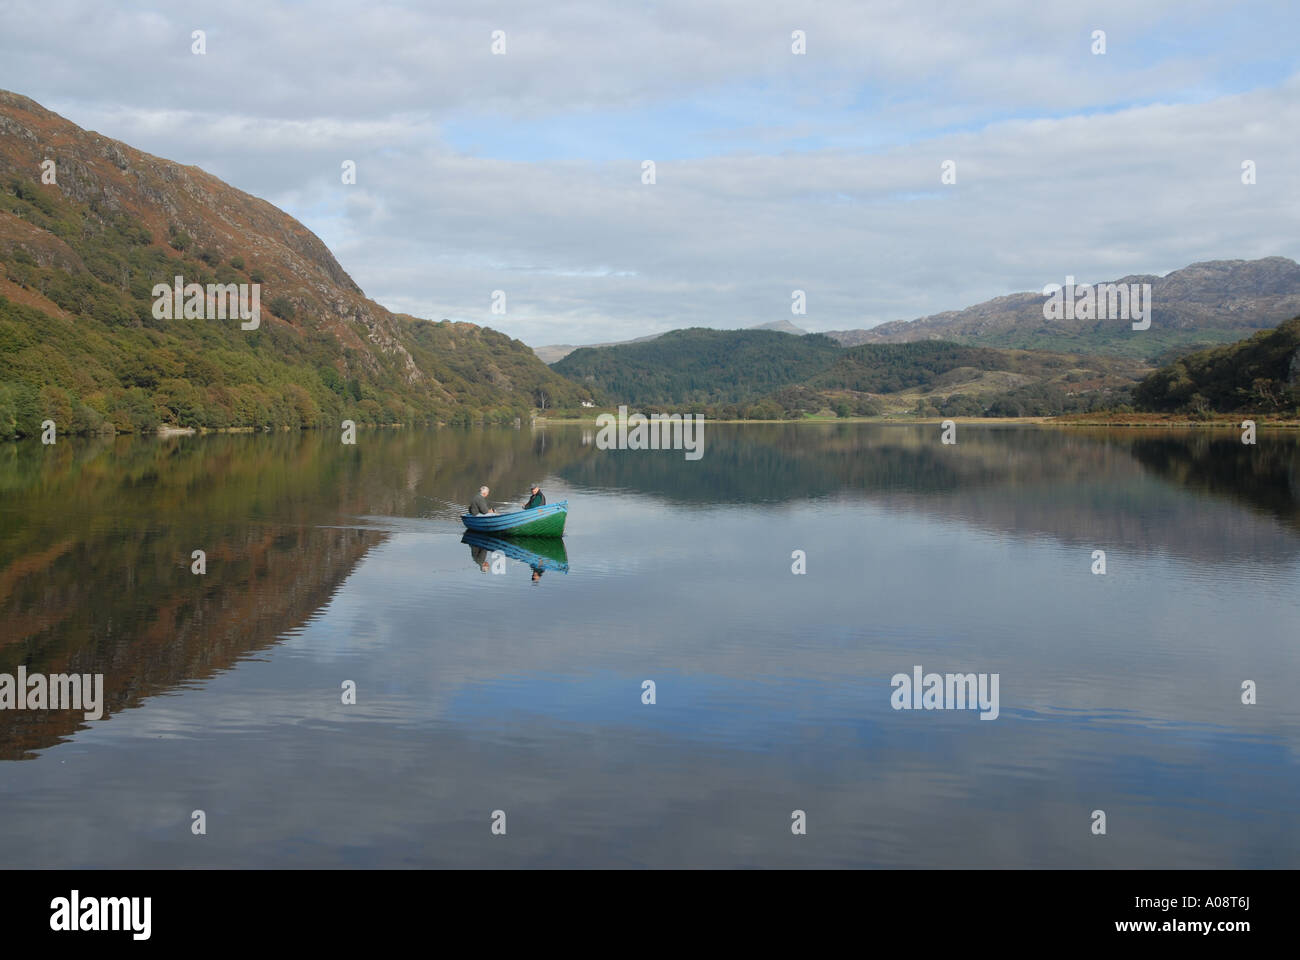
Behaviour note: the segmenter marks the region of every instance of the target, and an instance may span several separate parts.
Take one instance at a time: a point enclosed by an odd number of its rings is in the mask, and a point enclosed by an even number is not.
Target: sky
[[[688,326],[736,328],[785,319],[811,331],[858,328],[955,309],[1047,284],[1165,273],[1201,260],[1300,256],[1300,3],[1272,2],[986,0],[982,2],[803,0],[569,0],[439,3],[237,0],[209,3],[78,0],[0,0],[0,87],[26,95],[83,127],[212,174],[287,211],[317,233],[365,293],[395,312],[490,325],[532,345],[615,341]],[[343,183],[344,162],[356,164],[356,183]],[[1255,183],[1242,183],[1245,162],[1253,163]],[[801,290],[807,313],[791,312]]]

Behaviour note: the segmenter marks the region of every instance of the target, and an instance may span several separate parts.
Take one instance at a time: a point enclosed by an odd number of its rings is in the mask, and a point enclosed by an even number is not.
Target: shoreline
[[[965,425],[1029,425],[1066,428],[1191,429],[1241,430],[1242,420],[1254,419],[1257,430],[1279,431],[1300,430],[1300,419],[1241,414],[1233,417],[1219,415],[1207,420],[1194,420],[1171,414],[1134,414],[1098,415],[1072,414],[1063,416],[987,417],[891,417],[807,418],[771,420],[746,419],[706,420],[705,423],[734,425],[753,424],[772,425],[881,424],[916,425],[936,425],[948,420]],[[265,429],[252,427],[199,428],[163,425],[148,433],[114,432],[66,434],[79,439],[153,436],[159,439],[227,434],[304,433],[324,428],[281,428]],[[533,419],[530,428],[572,425],[598,427],[597,417],[549,418],[540,416]],[[411,426],[396,424],[357,424],[360,430],[421,429],[427,430],[462,429],[467,427],[446,424]],[[505,424],[474,423],[469,428],[521,429]],[[0,438],[0,443],[20,443],[35,437],[20,438]]]
[[[1144,428],[1163,427],[1241,429],[1242,419],[1254,419],[1257,429],[1300,429],[1300,420],[1292,418],[1276,418],[1257,414],[1217,415],[1207,420],[1192,420],[1183,415],[1163,414],[1123,414],[1107,415],[1068,414],[1057,416],[990,417],[888,417],[816,418],[766,420],[752,419],[707,419],[706,423],[723,424],[821,424],[852,423],[939,424],[948,419],[960,424],[1029,424],[1053,426],[1092,426]],[[558,424],[598,425],[595,417],[567,418],[550,418],[536,417],[537,425]]]

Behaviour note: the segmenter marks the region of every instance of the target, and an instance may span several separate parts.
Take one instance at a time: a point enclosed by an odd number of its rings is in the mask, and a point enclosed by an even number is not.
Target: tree
[[[1252,397],[1266,409],[1275,410],[1282,406],[1282,398],[1275,381],[1270,378],[1255,378],[1252,384]]]
[[[275,315],[283,319],[289,320],[293,318],[295,311],[294,305],[288,297],[282,296],[277,296],[271,301],[270,306]]]

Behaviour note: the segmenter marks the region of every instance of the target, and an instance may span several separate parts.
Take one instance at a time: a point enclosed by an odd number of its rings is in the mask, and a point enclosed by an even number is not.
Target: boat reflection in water
[[[519,537],[504,539],[470,531],[463,534],[462,543],[470,545],[473,562],[484,572],[488,572],[495,552],[532,567],[532,581],[537,582],[546,570],[568,574],[568,559],[563,540],[558,538],[537,538]]]

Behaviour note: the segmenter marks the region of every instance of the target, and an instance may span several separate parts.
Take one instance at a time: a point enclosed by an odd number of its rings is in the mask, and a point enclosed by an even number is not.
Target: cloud
[[[1257,2],[1227,14],[1210,4],[1098,4],[1088,8],[1003,2],[969,9],[947,5],[814,3],[499,4],[430,12],[417,5],[236,3],[103,11],[97,4],[7,4],[0,48],[0,85],[30,95],[80,124],[180,162],[196,164],[292,213],[319,234],[366,292],[395,310],[489,324],[533,344],[618,339],[688,325],[735,327],[787,317],[813,330],[856,327],[950,309],[1076,275],[1082,280],[1175,269],[1195,260],[1299,254],[1293,134],[1300,88],[1282,22],[1296,18],[1284,5]],[[807,291],[808,316],[788,313],[793,289]],[[189,52],[193,29],[207,30],[207,56]],[[808,55],[789,53],[793,29],[808,33]],[[1090,53],[1092,30],[1107,30],[1107,55]],[[1257,162],[1258,184],[1241,185],[1240,163]],[[507,55],[488,50],[493,29],[506,30]],[[491,293],[507,291],[507,315],[489,313]],[[340,183],[340,163],[357,162],[357,185]],[[942,161],[957,163],[957,184],[939,183]],[[654,186],[640,183],[645,159],[658,164]]]

